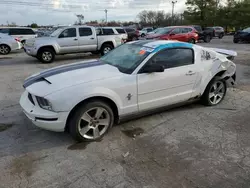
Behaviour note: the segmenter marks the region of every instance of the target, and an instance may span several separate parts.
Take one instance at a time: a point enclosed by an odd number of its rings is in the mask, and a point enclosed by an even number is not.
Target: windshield
[[[154,33],[158,34],[166,34],[171,33],[169,32],[173,29],[171,28],[163,28],[161,29],[160,29]]]
[[[120,71],[124,73],[131,74],[135,69],[150,53],[151,52],[147,52],[154,49],[150,49],[152,48],[147,49],[144,47],[138,45],[132,44],[125,44],[113,50],[106,55],[99,59],[103,62],[109,64],[118,68],[119,70]]]
[[[49,36],[54,37],[55,37],[59,35],[64,29],[65,28],[60,28],[56,30]]]
[[[250,27],[245,29],[244,28],[243,32],[250,32]]]

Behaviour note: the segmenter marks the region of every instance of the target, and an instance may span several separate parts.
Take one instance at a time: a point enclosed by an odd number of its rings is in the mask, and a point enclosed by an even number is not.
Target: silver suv
[[[74,53],[91,52],[96,53],[100,53],[103,55],[107,53],[116,47],[123,43],[122,36],[114,34],[100,34],[98,30],[93,27],[89,26],[73,26],[67,27],[60,28],[55,31],[48,37],[43,37],[27,40],[24,48],[25,52],[29,55],[37,58],[43,63],[50,63],[54,61],[55,55],[60,55]]]

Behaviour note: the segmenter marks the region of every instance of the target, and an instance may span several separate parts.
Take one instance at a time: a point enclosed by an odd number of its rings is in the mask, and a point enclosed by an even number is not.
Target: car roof
[[[0,25],[0,29],[33,29],[29,27],[1,27]]]
[[[141,40],[137,41],[133,41],[128,43],[129,44],[139,45],[143,47],[146,47],[154,49],[162,49],[174,47],[183,47],[192,48],[193,46],[193,44],[183,42],[168,40]]]

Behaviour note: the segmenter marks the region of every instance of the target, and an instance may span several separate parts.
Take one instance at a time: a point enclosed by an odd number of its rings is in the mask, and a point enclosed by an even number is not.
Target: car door
[[[174,28],[170,34],[169,40],[170,38],[170,40],[174,40],[183,41],[183,37],[182,28],[175,28],[175,30]]]
[[[62,54],[67,53],[71,53],[78,52],[79,51],[78,46],[78,39],[77,35],[76,28],[68,28],[64,30],[63,30],[59,36],[58,36],[57,40],[58,46],[59,44],[60,49],[59,53]]]
[[[82,52],[96,51],[97,49],[97,37],[93,31],[90,27],[79,27],[78,29],[79,33],[79,37],[78,41],[79,47],[79,51]]]
[[[156,63],[164,66],[165,70],[164,72],[156,73],[143,73],[143,67],[137,78],[138,84],[138,105],[140,111],[148,110],[185,101],[191,98],[192,96],[194,86],[198,74],[197,69],[194,58],[194,50],[190,48],[175,48],[171,49],[166,49],[159,52],[150,59],[147,63]]]

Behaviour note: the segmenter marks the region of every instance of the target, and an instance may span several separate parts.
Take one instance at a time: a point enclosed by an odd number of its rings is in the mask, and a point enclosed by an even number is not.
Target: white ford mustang
[[[113,124],[128,116],[141,114],[161,109],[164,107],[189,101],[200,99],[204,104],[209,106],[216,105],[222,101],[226,93],[228,84],[234,84],[235,80],[236,65],[230,59],[238,54],[232,51],[217,49],[210,49],[191,44],[173,41],[158,41],[144,40],[125,44],[115,49],[99,60],[96,60],[63,66],[47,70],[32,76],[25,80],[24,85],[25,91],[21,97],[20,103],[26,116],[37,126],[45,129],[59,132],[67,129],[74,138],[78,140],[94,140],[99,139],[111,128]]]

